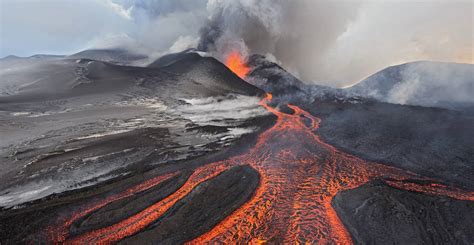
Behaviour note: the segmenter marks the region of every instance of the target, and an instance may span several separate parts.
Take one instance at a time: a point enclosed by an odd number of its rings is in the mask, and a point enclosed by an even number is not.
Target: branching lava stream
[[[282,113],[266,104],[272,99],[270,93],[259,104],[278,117],[275,125],[260,135],[255,146],[247,153],[222,161],[208,164],[197,168],[182,187],[174,193],[133,216],[111,226],[88,232],[78,236],[66,238],[67,230],[71,222],[63,226],[64,230],[53,239],[57,242],[76,243],[106,243],[118,241],[141,231],[157,219],[178,201],[189,193],[198,185],[216,176],[233,166],[248,164],[260,173],[260,183],[252,198],[206,233],[196,238],[188,243],[230,243],[291,242],[352,244],[352,239],[331,205],[332,198],[340,191],[355,188],[371,180],[379,178],[386,180],[387,184],[398,188],[437,195],[443,195],[458,199],[474,201],[474,193],[451,188],[440,184],[421,184],[414,182],[409,183],[403,180],[417,180],[430,183],[430,179],[421,177],[409,172],[380,164],[369,162],[345,153],[322,141],[314,132],[318,128],[320,120],[296,106],[288,105],[294,111],[293,115]],[[172,175],[168,175],[158,180],[162,181]]]

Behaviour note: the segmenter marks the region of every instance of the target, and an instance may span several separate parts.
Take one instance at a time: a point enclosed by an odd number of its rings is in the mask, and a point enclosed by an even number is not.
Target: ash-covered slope
[[[23,79],[21,76],[22,73],[28,73],[32,69],[36,69],[38,66],[47,62],[52,62],[63,58],[63,56],[47,55],[34,55],[30,57],[19,57],[10,55],[4,58],[0,59],[0,96],[4,96],[14,94],[18,92],[19,88],[35,80],[33,79]]]
[[[115,93],[126,88],[134,85],[135,80],[145,75],[154,75],[157,77],[164,77],[159,71],[146,71],[140,72],[144,69],[118,66],[100,61],[81,59],[60,59],[58,60],[45,60],[22,69],[20,68],[12,72],[7,72],[1,77],[2,81],[9,81],[17,86],[16,91],[10,93],[10,95],[0,97],[0,101],[4,103],[11,102],[23,102],[42,101],[59,99],[104,93]]]
[[[13,83],[16,87],[0,97],[0,131],[2,138],[0,145],[0,176],[3,180],[0,184],[0,206],[9,207],[72,190],[84,188],[125,176],[132,176],[160,164],[171,164],[208,155],[228,147],[243,135],[256,131],[263,125],[260,120],[268,113],[258,105],[262,91],[239,78],[215,59],[198,55],[195,60],[174,61],[175,68],[136,67],[119,65],[90,59],[73,59],[69,58],[40,59],[23,67],[2,66],[1,84]],[[186,66],[185,70],[178,70],[182,66]],[[0,86],[0,91],[8,86]]]
[[[348,91],[358,95],[374,98],[386,102],[400,104],[416,105],[457,109],[466,109],[474,106],[474,65],[467,64],[436,62],[420,61],[389,67],[374,74],[357,84],[347,89]]]
[[[9,66],[2,66],[2,76],[0,84],[6,84],[0,90],[6,90],[10,86],[8,95],[0,97],[0,102],[22,102],[57,99],[104,93],[117,93],[141,87],[156,88],[165,86],[173,91],[177,97],[182,96],[187,97],[224,95],[230,93],[234,93],[252,96],[264,94],[261,90],[241,80],[226,67],[215,59],[210,57],[202,57],[196,53],[187,53],[185,58],[175,59],[168,65],[164,67],[156,67],[152,65],[148,67],[138,67],[118,65],[91,59],[67,59],[41,60],[23,68],[13,69]],[[14,82],[16,89],[10,88]]]
[[[160,57],[148,65],[148,67],[163,68],[163,67],[171,65],[182,60],[192,60],[196,61],[200,59],[202,57],[194,50],[196,49],[188,49],[181,52],[175,53],[167,54],[161,57]]]
[[[118,49],[92,49],[86,50],[67,56],[72,59],[88,59],[107,62],[111,63],[124,64],[131,64],[135,63],[139,61],[144,61],[148,59],[147,55],[135,53],[125,49],[116,48]]]

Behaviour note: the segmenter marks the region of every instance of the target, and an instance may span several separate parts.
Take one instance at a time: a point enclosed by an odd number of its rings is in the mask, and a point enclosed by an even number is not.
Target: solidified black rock
[[[259,177],[258,172],[249,166],[247,165],[233,167],[214,178],[199,185],[190,193],[184,198],[179,201],[169,210],[153,225],[146,230],[128,239],[121,241],[126,244],[151,244],[157,241],[161,244],[179,244],[192,239],[208,231],[248,200],[251,197],[259,182]]]
[[[375,181],[355,189],[338,193],[333,201],[333,205],[344,224],[352,236],[356,244],[472,244],[474,240],[474,222],[474,203],[470,201],[463,201],[441,196],[434,196],[406,191],[393,188],[381,182]]]

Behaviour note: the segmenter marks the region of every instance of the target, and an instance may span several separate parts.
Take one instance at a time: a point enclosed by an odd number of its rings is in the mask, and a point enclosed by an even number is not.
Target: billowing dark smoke
[[[213,19],[208,22],[205,26],[200,29],[200,40],[197,47],[198,50],[207,52],[213,49],[215,44],[217,40],[222,34],[223,33],[219,24],[215,19]]]
[[[319,62],[325,51],[329,49],[340,34],[344,32],[351,20],[356,17],[359,4],[346,2],[345,3],[310,1],[263,1],[253,0],[251,1],[209,1],[207,6],[210,13],[210,18],[204,27],[200,31],[200,42],[198,48],[212,53],[216,56],[225,56],[229,51],[237,49],[243,55],[258,53],[274,57],[288,69],[303,79],[309,81],[318,79],[325,83],[323,78],[315,72],[325,65]]]
[[[284,67],[305,81],[337,87],[351,84],[390,65],[419,60],[439,60],[471,63],[473,55],[472,36],[473,25],[471,19],[473,14],[468,11],[474,7],[470,1],[402,2],[332,1],[321,1],[303,0],[295,1],[245,0],[231,1],[209,0],[206,7],[210,17],[200,30],[200,41],[198,46],[200,50],[207,51],[219,58],[232,50],[237,50],[243,55],[259,53],[272,57]]]
[[[283,8],[285,4],[283,1],[253,1],[209,1],[207,7],[210,14],[209,20],[205,24],[200,30],[200,40],[198,48],[203,51],[210,52],[217,56],[224,56],[229,52],[236,50],[244,55],[248,55],[250,51],[257,53],[267,53],[274,50],[275,42],[278,38],[280,31],[282,14],[284,14]]]

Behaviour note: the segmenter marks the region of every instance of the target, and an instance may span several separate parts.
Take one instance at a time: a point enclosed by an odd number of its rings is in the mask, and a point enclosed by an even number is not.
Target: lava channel
[[[258,136],[256,145],[246,153],[221,161],[208,164],[197,168],[182,187],[171,195],[140,212],[113,225],[81,234],[75,237],[67,237],[66,243],[108,243],[117,241],[140,232],[155,221],[178,201],[189,193],[198,185],[214,177],[233,166],[248,164],[260,173],[260,183],[251,199],[228,216],[209,231],[187,243],[191,244],[214,243],[259,243],[263,242],[286,243],[323,243],[352,244],[351,237],[331,205],[332,198],[340,191],[356,188],[374,179],[386,180],[387,184],[398,188],[437,195],[443,195],[462,200],[474,200],[474,193],[464,191],[439,184],[425,184],[434,181],[400,169],[366,161],[343,152],[324,142],[314,132],[319,126],[320,120],[296,106],[288,105],[295,113],[285,114],[268,105],[272,95],[268,94],[259,104],[278,117],[275,125]],[[60,238],[54,241],[64,241],[64,232]],[[67,228],[71,221],[61,226]]]

